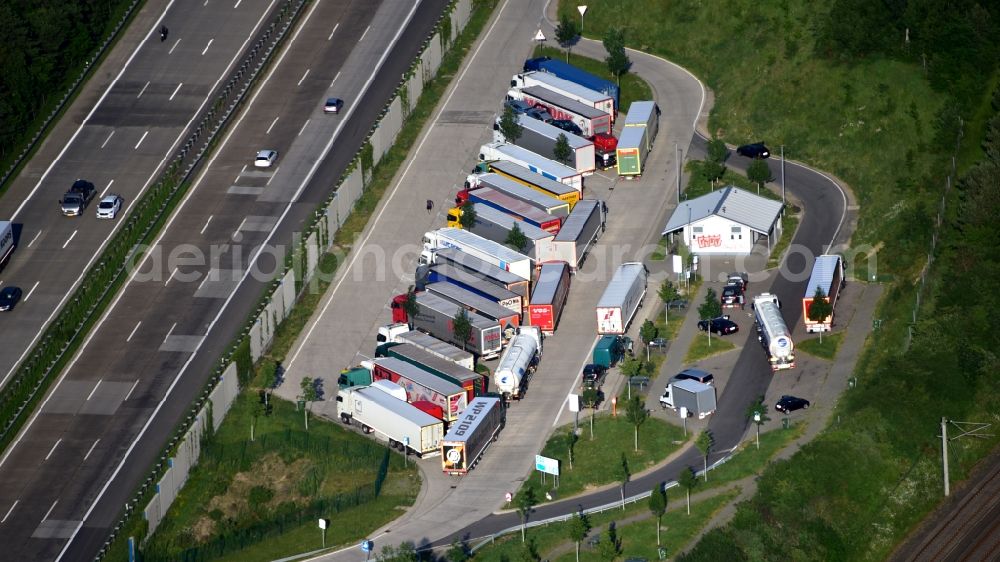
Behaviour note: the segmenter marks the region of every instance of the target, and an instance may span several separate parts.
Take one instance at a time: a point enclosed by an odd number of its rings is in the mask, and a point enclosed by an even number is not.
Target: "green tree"
[[[707,160],[703,162],[701,169],[701,174],[704,179],[710,183],[711,182],[713,189],[716,181],[723,177],[725,170],[724,165]]]
[[[638,452],[638,429],[647,419],[650,413],[646,410],[644,402],[638,395],[627,401],[625,411],[627,420],[634,426],[634,450]]]
[[[499,128],[501,134],[506,142],[511,144],[515,143],[523,135],[523,127],[519,122],[518,117],[512,107],[505,105],[500,119]]]
[[[833,313],[833,308],[822,287],[817,286],[811,305],[809,306],[808,319],[814,322],[822,322]],[[820,342],[822,343],[823,330],[820,330]]]
[[[747,170],[747,178],[758,185],[758,194],[763,185],[763,184],[770,180],[771,174],[770,170],[765,161],[761,159],[754,159],[748,167]]]
[[[616,527],[612,521],[605,535],[605,539],[598,544],[598,553],[601,558],[608,562],[612,562],[619,557],[622,551],[621,541],[617,534]]]
[[[666,305],[680,298],[680,294],[674,283],[670,279],[665,279],[661,284],[658,290],[658,295],[662,302]],[[667,306],[665,306],[665,322],[669,319],[668,317]]]
[[[572,46],[573,40],[579,35],[579,31],[575,19],[571,17],[568,13],[563,13],[560,17],[559,23],[555,29],[555,38],[559,45],[566,49],[566,61],[569,61],[568,57]]]
[[[564,163],[568,162],[572,154],[572,150],[568,142],[568,138],[564,133],[560,133],[557,137],[556,142],[553,148],[553,153],[554,159],[558,162]]]
[[[574,452],[575,446],[579,439],[579,435],[575,429],[570,431],[567,437],[568,445],[568,452],[569,466],[570,470],[573,470],[573,462]]]
[[[581,511],[573,515],[568,522],[568,536],[575,543],[576,557],[576,562],[579,562],[580,543],[586,536],[590,529],[589,521],[586,515]]]
[[[607,30],[603,38],[603,44],[608,54],[605,59],[606,64],[610,73],[615,77],[618,85],[620,86],[620,79],[627,71],[631,64],[625,50],[625,45],[624,30],[621,28],[616,28],[612,27]]]
[[[600,400],[600,392],[595,388],[587,388],[582,393],[581,397],[584,405],[591,408],[592,412],[590,418],[590,439],[594,440],[594,419],[597,407]]]
[[[300,386],[302,399],[305,403],[305,407],[303,408],[305,429],[308,431],[308,415],[310,404],[318,399],[319,395],[316,382],[310,377],[303,377]]]
[[[620,461],[614,470],[615,480],[620,483],[620,491],[623,511],[625,509],[624,492],[624,488],[629,481],[631,476],[628,460],[624,452],[622,451]]]
[[[380,562],[419,562],[420,558],[413,544],[407,543],[403,543],[396,547],[389,545],[384,546],[376,559]]]
[[[466,230],[470,230],[477,224],[478,216],[472,201],[467,200],[461,205],[460,210],[459,223],[461,227]]]
[[[691,490],[695,488],[698,484],[696,476],[693,470],[689,467],[684,467],[678,477],[677,481],[680,486],[685,489],[686,493],[687,509],[687,514],[690,515],[690,498]]]
[[[648,508],[656,519],[656,527],[657,545],[661,546],[660,533],[662,517],[665,514],[667,506],[667,494],[662,484],[658,483],[653,486],[648,502]]]
[[[646,319],[640,328],[640,338],[646,348],[647,356],[647,361],[649,361],[650,356],[649,345],[651,341],[657,337],[658,330],[652,320]]]
[[[761,396],[753,403],[748,406],[745,415],[748,420],[756,425],[756,442],[757,448],[759,451],[759,436],[760,426],[771,419],[767,416],[767,407],[763,402],[763,396]]]
[[[711,341],[711,320],[722,316],[721,302],[717,294],[713,288],[708,287],[703,303],[699,306],[698,311],[700,320],[708,322],[708,326],[706,330],[710,343]]]
[[[412,319],[416,316],[419,311],[419,308],[417,304],[415,291],[412,289],[408,291],[406,300],[402,303],[402,307],[407,316],[408,323],[412,328]]]
[[[728,156],[728,149],[725,144],[721,139],[714,138],[707,143],[707,161],[713,162],[719,164],[723,164]]]
[[[523,252],[525,247],[528,245],[528,238],[521,229],[517,222],[515,222],[512,229],[509,232],[505,240],[506,245],[519,252]]]
[[[638,376],[649,375],[652,370],[652,364],[641,360],[631,355],[627,355],[619,366],[621,374],[627,378],[628,398],[631,399],[631,386],[632,378]]]
[[[466,344],[471,337],[472,333],[472,325],[471,320],[466,310],[462,309],[453,321],[452,330],[454,338],[462,343],[462,349],[465,350]]]
[[[525,543],[525,536],[526,524],[529,516],[538,501],[533,488],[529,486],[524,488],[523,492],[516,498],[516,508],[521,521],[521,527],[522,543]]]
[[[703,473],[706,483],[708,479],[707,463],[707,459],[714,446],[714,438],[710,430],[705,429],[698,437],[695,442],[695,445],[702,454],[704,463],[704,469]]]
[[[471,557],[471,553],[469,552],[468,545],[461,540],[457,538],[452,542],[450,547],[446,554],[446,559],[450,562],[467,562]]]

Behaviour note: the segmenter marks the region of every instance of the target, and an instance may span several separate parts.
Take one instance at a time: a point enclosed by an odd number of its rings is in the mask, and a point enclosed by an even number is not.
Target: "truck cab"
[[[377,338],[378,345],[388,342],[396,342],[397,337],[402,334],[411,331],[407,323],[393,323],[379,328]]]

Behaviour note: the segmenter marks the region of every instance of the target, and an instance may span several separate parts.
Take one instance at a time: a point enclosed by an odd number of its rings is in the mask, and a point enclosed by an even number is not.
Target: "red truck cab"
[[[408,293],[404,293],[393,297],[390,305],[392,316],[392,323],[407,323],[408,319],[405,307],[405,304],[409,298],[410,294]]]

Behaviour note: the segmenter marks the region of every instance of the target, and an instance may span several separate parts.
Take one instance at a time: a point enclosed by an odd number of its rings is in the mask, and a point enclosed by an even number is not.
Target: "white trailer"
[[[465,474],[472,469],[492,442],[494,442],[505,424],[505,411],[500,399],[493,397],[477,397],[466,409],[458,420],[451,425],[449,430],[441,442],[442,468],[445,474],[454,475]]]
[[[416,330],[411,330],[394,336],[393,343],[406,343],[412,345],[440,358],[448,360],[469,370],[475,370],[474,356],[470,353],[432,336]]]
[[[433,231],[425,232],[423,239],[424,250],[421,255],[420,264],[434,264],[433,251],[448,248],[455,248],[499,267],[530,281],[532,269],[532,260],[527,256],[517,252],[499,243],[485,239],[473,233],[457,228],[444,228]]]
[[[609,114],[613,124],[616,111],[614,98],[607,94],[586,87],[546,72],[538,71],[532,71],[513,75],[511,82],[511,88],[519,88],[539,86],[547,89]]]
[[[834,311],[840,292],[846,284],[843,259],[838,255],[822,255],[816,257],[813,266],[812,272],[803,297],[803,319],[807,332],[832,331]],[[809,318],[810,311],[817,289],[822,289],[827,301],[831,306],[831,314],[825,318],[815,322]]]
[[[790,331],[787,327],[781,314],[779,301],[775,295],[768,293],[763,293],[754,297],[752,305],[758,338],[768,356],[772,371],[784,369],[794,368],[794,346]]]
[[[628,178],[641,176],[644,170],[648,152],[647,136],[645,127],[627,127],[622,130],[616,149],[616,170],[619,176],[624,176]]]
[[[479,159],[484,162],[489,161],[501,160],[515,163],[529,169],[531,171],[582,191],[583,187],[583,174],[575,169],[521,147],[501,142],[494,142],[481,145]]]
[[[526,245],[520,249],[531,258],[536,259],[538,246],[554,239],[554,234],[482,203],[473,203],[473,208],[476,214],[475,224],[467,230],[482,237],[505,245],[508,238],[516,225],[526,239]]]
[[[507,99],[513,99],[522,101],[532,106],[543,108],[555,119],[572,120],[583,132],[584,137],[590,138],[600,133],[612,133],[612,118],[610,114],[541,86],[531,86],[524,88],[513,88],[507,91]]]
[[[624,334],[638,309],[640,308],[647,289],[647,271],[643,263],[631,262],[619,266],[603,294],[596,307],[597,325],[597,334]]]
[[[14,245],[13,223],[9,221],[0,221],[0,268],[6,262],[14,250],[15,244]]]
[[[570,151],[567,164],[583,175],[593,174],[596,169],[595,148],[592,142],[574,134],[539,120],[520,114],[517,119],[522,128],[522,134],[511,143],[550,159],[555,159],[555,147],[561,134],[565,137]],[[500,130],[500,118],[496,119],[493,126],[495,142],[508,142]]]
[[[655,102],[651,101],[636,101],[631,103],[630,107],[625,119],[624,128],[635,127],[645,127],[646,131],[644,141],[646,144],[645,149],[647,152],[652,149],[655,137],[658,132],[658,119],[660,114],[660,110]]]
[[[401,400],[394,397],[380,389],[364,387],[350,387],[337,392],[337,411],[342,422],[349,425],[356,422],[365,434],[372,433],[388,441],[390,446],[404,452],[407,448],[420,456],[432,456],[440,452],[440,445],[444,436],[444,426],[442,421]]]
[[[494,375],[495,384],[506,400],[521,398],[529,376],[534,370],[536,355],[538,350],[535,338],[525,334],[517,334],[510,342],[501,358]]]
[[[564,222],[558,234],[549,242],[538,246],[536,260],[540,262],[551,261],[562,261],[568,263],[573,274],[581,266],[591,246],[595,243],[606,228],[607,206],[605,202],[600,200],[586,199],[579,201],[568,218]]]

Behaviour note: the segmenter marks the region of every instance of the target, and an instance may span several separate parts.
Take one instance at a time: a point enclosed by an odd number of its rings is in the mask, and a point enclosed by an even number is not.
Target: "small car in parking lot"
[[[115,219],[122,206],[123,200],[119,195],[114,194],[110,194],[102,197],[97,207],[96,216],[99,219]]]
[[[20,288],[13,286],[8,286],[0,289],[0,311],[12,311],[21,298],[22,294],[22,290]]]
[[[737,153],[742,156],[754,159],[764,159],[769,158],[770,152],[763,142],[748,144],[737,147]]]
[[[745,302],[742,286],[738,285],[727,285],[722,289],[721,296],[721,304],[723,308],[736,307],[744,308]]]
[[[595,389],[600,387],[607,372],[607,367],[597,364],[588,364],[583,368],[582,383],[583,389]]]
[[[326,101],[324,105],[324,113],[331,114],[338,114],[342,108],[344,103],[342,99],[334,97],[329,97]]]
[[[786,414],[801,409],[808,409],[810,406],[810,402],[805,399],[789,395],[783,395],[777,402],[775,406],[775,410]]]
[[[550,113],[543,108],[539,107],[533,107],[525,113],[526,115],[535,119],[537,119],[547,123],[552,121],[552,117]]]
[[[688,368],[683,370],[671,378],[670,382],[685,380],[693,380],[708,385],[712,385],[714,380],[714,375],[706,371],[692,368]]]
[[[532,109],[532,106],[525,102],[520,100],[509,99],[505,101],[504,105],[511,108],[515,114],[525,114]]]
[[[726,335],[738,332],[739,328],[737,324],[733,322],[727,314],[726,315],[709,320],[700,320],[697,325],[699,330],[704,331],[711,329],[711,332],[721,335]]]
[[[269,168],[274,164],[278,156],[277,151],[268,149],[258,151],[254,163],[254,167]]]
[[[656,350],[665,351],[667,346],[667,340],[664,338],[653,338],[649,343],[649,348],[652,350]]]
[[[553,119],[548,123],[567,132],[580,136],[582,136],[583,132],[581,128],[572,121],[567,119]]]

